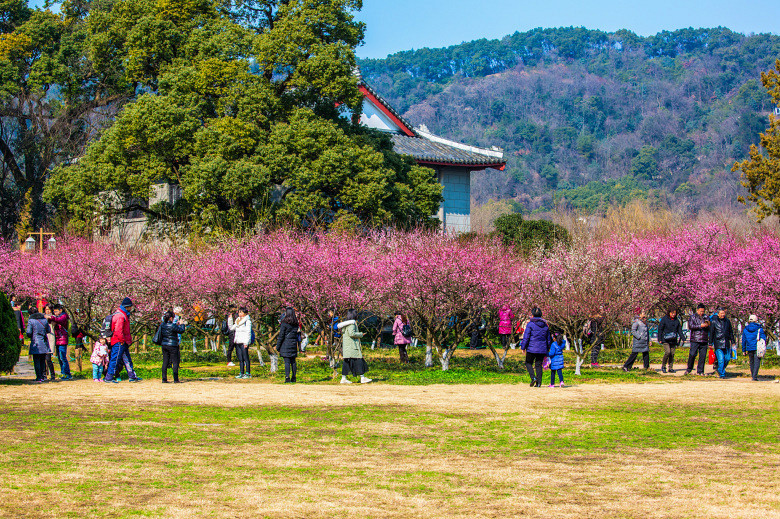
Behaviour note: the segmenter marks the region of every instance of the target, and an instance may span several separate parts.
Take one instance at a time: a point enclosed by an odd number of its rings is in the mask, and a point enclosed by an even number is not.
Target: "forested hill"
[[[414,124],[425,124],[432,132],[470,144],[503,146],[509,163],[505,172],[490,171],[474,185],[473,194],[478,203],[491,198],[513,198],[527,210],[548,209],[559,203],[591,210],[608,203],[643,197],[695,209],[736,205],[738,174],[729,171],[734,161],[744,157],[768,122],[773,106],[760,81],[760,73],[773,67],[780,54],[780,36],[765,34],[745,36],[725,28],[677,30],[643,38],[625,30],[610,33],[580,28],[558,28],[516,33],[498,40],[479,40],[445,48],[404,51],[382,59],[359,61],[364,78]]]

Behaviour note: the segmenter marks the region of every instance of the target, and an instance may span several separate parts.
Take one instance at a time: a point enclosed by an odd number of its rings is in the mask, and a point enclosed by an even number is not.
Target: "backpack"
[[[249,345],[251,345],[255,343],[256,339],[254,328],[252,328],[251,331],[251,333]]]
[[[756,354],[758,358],[762,358],[765,356],[766,350],[766,342],[765,340],[760,338],[760,334],[761,330],[760,327],[757,333],[757,349]]]
[[[222,323],[221,328],[221,334],[224,335],[229,335],[230,330],[229,329],[228,321],[226,320],[225,319]]]
[[[401,331],[401,334],[406,338],[411,338],[413,335],[413,331],[411,326],[407,323],[408,324],[403,324]]]
[[[101,330],[101,336],[106,338],[110,338],[113,336],[112,325],[113,318],[115,314],[113,313],[104,318],[102,323]]]

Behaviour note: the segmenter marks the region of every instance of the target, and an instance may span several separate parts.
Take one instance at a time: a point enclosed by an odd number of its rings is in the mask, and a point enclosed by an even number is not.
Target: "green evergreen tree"
[[[0,372],[10,372],[18,361],[21,349],[21,343],[17,326],[15,320],[15,314],[7,298],[3,292],[0,292]]]

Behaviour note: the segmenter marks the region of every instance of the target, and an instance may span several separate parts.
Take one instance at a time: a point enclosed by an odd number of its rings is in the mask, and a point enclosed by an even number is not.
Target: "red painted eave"
[[[386,106],[363,85],[359,85],[359,89],[364,96],[368,99],[378,108],[395,124],[407,135],[411,137],[415,137],[415,132],[410,128],[389,110],[388,110]]]

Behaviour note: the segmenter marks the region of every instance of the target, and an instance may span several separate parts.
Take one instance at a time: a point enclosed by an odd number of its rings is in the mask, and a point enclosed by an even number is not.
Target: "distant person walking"
[[[662,372],[667,374],[667,362],[668,364],[668,373],[674,373],[673,365],[674,363],[674,357],[677,346],[683,342],[682,326],[678,318],[676,309],[669,309],[666,315],[661,318],[658,329],[658,339],[664,349],[664,355],[662,361]]]
[[[50,326],[45,316],[41,312],[37,312],[29,317],[26,329],[26,333],[30,340],[30,346],[29,351],[33,358],[33,363],[36,377],[35,382],[38,383],[46,382],[45,369],[46,356],[50,353],[47,336],[50,332]]]
[[[598,361],[601,350],[601,342],[600,331],[601,333],[602,318],[600,314],[597,314],[586,322],[584,332],[585,342],[592,345],[591,352],[591,368],[600,368],[600,365]]]
[[[365,334],[360,332],[357,325],[357,313],[353,308],[347,311],[346,319],[337,325],[339,331],[342,335],[342,352],[343,358],[342,375],[341,384],[349,384],[353,383],[347,377],[351,374],[356,376],[360,376],[360,382],[364,384],[372,382],[372,380],[364,376],[368,371],[368,367],[366,362],[363,357],[360,340]]]
[[[300,348],[300,326],[297,317],[293,308],[287,307],[284,312],[277,340],[277,350],[285,363],[285,383],[295,383],[297,379],[297,355]]]
[[[251,378],[251,365],[249,353],[249,347],[252,341],[252,321],[249,315],[246,307],[240,307],[238,311],[238,317],[234,320],[232,315],[228,316],[228,329],[234,332],[234,337],[236,352],[238,358],[240,373],[234,378],[241,379],[247,379]]]
[[[411,325],[406,314],[400,312],[396,314],[392,330],[394,338],[394,344],[398,347],[399,353],[399,359],[401,363],[406,364],[410,363],[407,351],[407,346],[411,343],[412,333]]]
[[[61,370],[61,379],[67,381],[73,378],[71,374],[68,357],[69,329],[69,319],[67,314],[59,304],[52,305],[52,316],[47,318],[53,327],[55,340],[55,351]]]
[[[631,330],[633,341],[632,348],[632,352],[629,356],[622,369],[627,372],[631,370],[636,359],[639,353],[642,353],[643,359],[643,366],[646,371],[650,366],[649,344],[650,345],[649,329],[646,323],[647,316],[644,311],[640,311],[638,316],[634,320],[632,324]]]
[[[734,330],[731,321],[727,317],[725,308],[719,307],[717,310],[717,315],[712,318],[709,330],[709,343],[713,346],[717,361],[717,371],[719,378],[726,379],[726,374],[725,370],[731,358],[731,350],[735,340]]]
[[[749,363],[752,381],[758,381],[758,373],[761,362],[758,351],[758,345],[759,341],[764,341],[764,350],[766,343],[767,337],[763,328],[756,315],[750,315],[748,324],[744,329],[742,333],[742,348],[743,354],[747,354],[749,358]]]
[[[544,357],[548,354],[552,341],[552,336],[548,325],[542,318],[542,312],[540,308],[534,307],[531,312],[532,317],[525,328],[524,335],[521,344],[521,349],[526,352],[526,358],[525,362],[526,368],[531,378],[530,387],[540,387],[542,380],[542,368]]]
[[[108,369],[104,381],[116,383],[120,381],[119,376],[123,364],[128,373],[130,382],[140,382],[142,379],[138,377],[135,372],[129,350],[132,341],[132,337],[130,329],[130,317],[132,313],[133,304],[131,299],[126,296],[111,318],[111,335],[110,339],[111,349],[111,354]]]
[[[709,330],[710,322],[706,315],[706,308],[704,304],[699,304],[694,312],[690,317],[688,321],[688,326],[690,333],[690,346],[687,367],[685,375],[691,374],[698,355],[697,372],[697,376],[704,376],[704,372],[707,356],[709,338]]]
[[[176,317],[173,311],[169,310],[164,315],[160,331],[160,342],[163,356],[162,365],[162,383],[168,383],[167,374],[169,367],[172,371],[173,379],[173,383],[179,383],[180,349],[180,338],[186,329],[187,321],[180,317],[175,324],[174,321]]]

